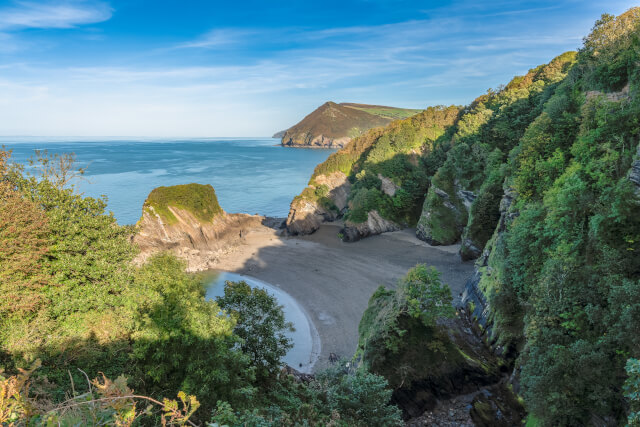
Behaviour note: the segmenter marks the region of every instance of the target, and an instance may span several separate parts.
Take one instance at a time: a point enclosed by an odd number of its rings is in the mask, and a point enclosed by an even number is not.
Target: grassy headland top
[[[335,146],[342,147],[351,139],[361,135],[368,130],[377,127],[384,126],[394,120],[409,117],[418,113],[423,110],[407,109],[375,105],[348,103],[339,104],[332,102],[327,102],[308,115],[297,124],[285,131],[282,140],[282,145],[297,146]]]
[[[205,185],[194,183],[189,184],[165,187],[165,186],[158,187],[152,190],[145,202],[144,207],[153,207],[156,213],[169,223],[174,223],[178,220],[169,209],[169,206],[186,210],[195,216],[198,220],[210,222],[215,216],[224,213],[218,202],[214,188],[210,185]]]

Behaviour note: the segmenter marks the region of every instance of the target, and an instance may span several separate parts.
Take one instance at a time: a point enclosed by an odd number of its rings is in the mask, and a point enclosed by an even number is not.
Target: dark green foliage
[[[492,309],[492,330],[499,343],[520,351],[521,384],[527,408],[542,425],[586,425],[593,415],[621,420],[626,418],[621,392],[625,362],[640,355],[640,340],[636,332],[640,327],[640,202],[637,189],[627,176],[638,146],[640,103],[636,90],[640,80],[632,65],[639,60],[637,35],[640,13],[633,9],[617,18],[604,16],[587,39],[575,66],[545,102],[542,112],[533,120],[509,155],[506,171],[506,185],[513,186],[517,196],[508,213],[505,229],[497,231],[487,244],[490,254],[480,285],[487,296]],[[599,90],[619,90],[628,85],[630,89],[611,94],[595,92]]]
[[[465,359],[436,325],[437,319],[450,317],[454,315],[449,287],[441,283],[439,273],[432,267],[428,268],[424,265],[416,265],[398,284],[397,290],[393,291],[380,287],[373,295],[359,325],[359,345],[357,355],[361,357],[364,366],[374,372],[384,376],[395,387],[420,375],[426,369],[432,369],[439,364],[438,360],[445,354],[448,362],[454,364]]]
[[[191,213],[200,221],[210,222],[215,216],[224,213],[218,202],[215,191],[211,185],[193,184],[178,185],[167,187],[158,187],[153,189],[144,204],[145,208],[152,207],[156,213],[169,223],[173,223],[178,220],[169,209],[169,207],[184,209]]]
[[[341,364],[319,373],[308,383],[297,383],[289,378],[281,378],[269,391],[262,402],[249,409],[236,412],[227,402],[218,402],[217,409],[213,412],[212,422],[232,427],[255,426],[266,426],[270,427],[308,425],[331,425],[348,427],[353,426],[393,426],[402,425],[399,409],[389,403],[392,393],[385,378],[360,369],[351,374]]]
[[[416,224],[429,182],[420,159],[420,154],[432,151],[434,143],[457,118],[459,107],[430,107],[430,108],[410,118],[393,122],[383,129],[374,129],[350,142],[346,147],[333,154],[323,163],[316,168],[309,184],[316,187],[315,178],[320,175],[327,175],[338,171],[347,175],[353,184],[346,218],[357,223],[366,221],[369,211],[376,210],[385,218],[399,223]],[[401,188],[393,197],[381,192],[379,174],[391,180]],[[300,197],[317,201],[326,208],[323,196],[305,190]]]
[[[340,424],[347,426],[393,426],[402,425],[399,408],[389,404],[392,392],[388,387],[387,379],[369,372],[364,369],[359,369],[353,374],[347,374],[342,367],[338,366],[316,375],[316,381],[311,385],[326,397],[327,409],[332,413],[340,414]]]
[[[474,201],[469,211],[468,224],[463,233],[463,239],[467,239],[472,242],[478,248],[483,248],[493,234],[496,225],[500,217],[499,204],[503,194],[503,183],[505,175],[504,167],[493,168],[480,188],[477,198]]]
[[[630,401],[630,412],[627,421],[629,426],[635,427],[640,426],[640,361],[636,359],[628,359],[626,365],[627,380],[626,380],[624,385],[625,397]]]
[[[232,401],[241,401],[251,394],[254,369],[250,363],[250,356],[234,348],[240,341],[233,333],[234,321],[220,315],[220,307],[215,302],[204,300],[205,289],[197,278],[184,273],[184,264],[170,255],[158,255],[136,272],[136,283],[143,296],[136,321],[136,330],[133,334],[133,360],[137,369],[134,378],[144,380],[144,389],[159,393],[163,390],[181,390],[201,397],[203,412],[208,414],[217,398]]]
[[[237,323],[233,332],[241,339],[240,347],[244,353],[250,357],[252,366],[256,368],[258,379],[263,382],[278,372],[281,366],[281,359],[293,345],[291,338],[286,336],[285,331],[293,331],[293,326],[290,322],[286,322],[282,308],[277,303],[276,299],[261,288],[252,288],[245,282],[231,282],[227,281],[225,285],[224,296],[216,299],[219,306],[230,314]]]

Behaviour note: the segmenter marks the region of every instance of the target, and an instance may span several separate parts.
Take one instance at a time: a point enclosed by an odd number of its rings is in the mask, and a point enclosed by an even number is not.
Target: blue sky
[[[112,0],[27,1],[0,0],[0,135],[185,136],[266,136],[292,125],[326,100],[420,108],[440,104],[466,104],[486,91],[563,52],[579,48],[582,40],[601,13],[618,14],[635,5],[630,1],[483,1],[326,0],[322,1]]]

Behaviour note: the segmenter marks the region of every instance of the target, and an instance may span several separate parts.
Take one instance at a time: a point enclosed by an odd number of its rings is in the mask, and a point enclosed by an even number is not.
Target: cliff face
[[[360,104],[337,104],[333,102],[327,102],[305,117],[302,121],[285,131],[282,137],[282,145],[296,147],[337,148],[342,148],[353,138],[358,136],[372,128],[386,125],[393,120],[394,116],[403,117],[419,112],[419,110],[396,109],[392,107],[372,106]]]
[[[150,201],[158,198],[158,189],[163,194],[175,194],[176,188],[184,198],[201,191],[208,196],[204,198],[210,205],[217,206],[217,199],[211,199],[216,196],[211,186],[201,186],[195,183],[188,186],[162,187],[153,191],[145,203],[141,219],[137,224],[139,231],[133,238],[134,243],[139,247],[140,253],[134,262],[143,263],[153,254],[164,251],[169,251],[187,262],[187,271],[194,272],[211,268],[219,256],[230,251],[242,243],[244,236],[249,229],[260,226],[263,217],[244,214],[229,214],[220,209],[216,209],[216,214],[208,218],[203,218],[188,207],[171,199],[164,198],[164,203],[161,208]]]
[[[286,223],[287,231],[294,235],[304,235],[314,233],[324,221],[334,221],[343,213],[347,206],[347,199],[350,191],[351,185],[346,176],[343,172],[337,171],[326,175],[322,174],[316,177],[303,193],[292,201]]]
[[[394,121],[384,128],[372,129],[329,157],[326,161],[317,166],[306,189],[293,200],[287,224],[288,231],[293,234],[308,234],[315,231],[322,222],[344,217],[345,226],[342,232],[344,241],[353,241],[371,235],[397,230],[405,224],[415,225],[428,183],[421,161],[421,156],[432,151],[435,140],[444,134],[445,130],[453,124],[459,112],[459,107],[431,107],[407,119]]]

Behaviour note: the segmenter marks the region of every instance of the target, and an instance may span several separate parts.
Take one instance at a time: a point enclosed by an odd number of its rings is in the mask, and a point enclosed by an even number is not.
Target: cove
[[[304,373],[311,373],[314,365],[318,358],[320,351],[320,339],[315,327],[302,307],[288,294],[275,286],[251,277],[229,272],[221,272],[215,271],[206,279],[206,298],[211,300],[224,295],[224,287],[226,280],[235,282],[244,281],[252,288],[262,288],[275,298],[278,304],[282,306],[286,320],[294,324],[295,331],[286,333],[293,341],[293,348],[283,357],[283,362]]]

